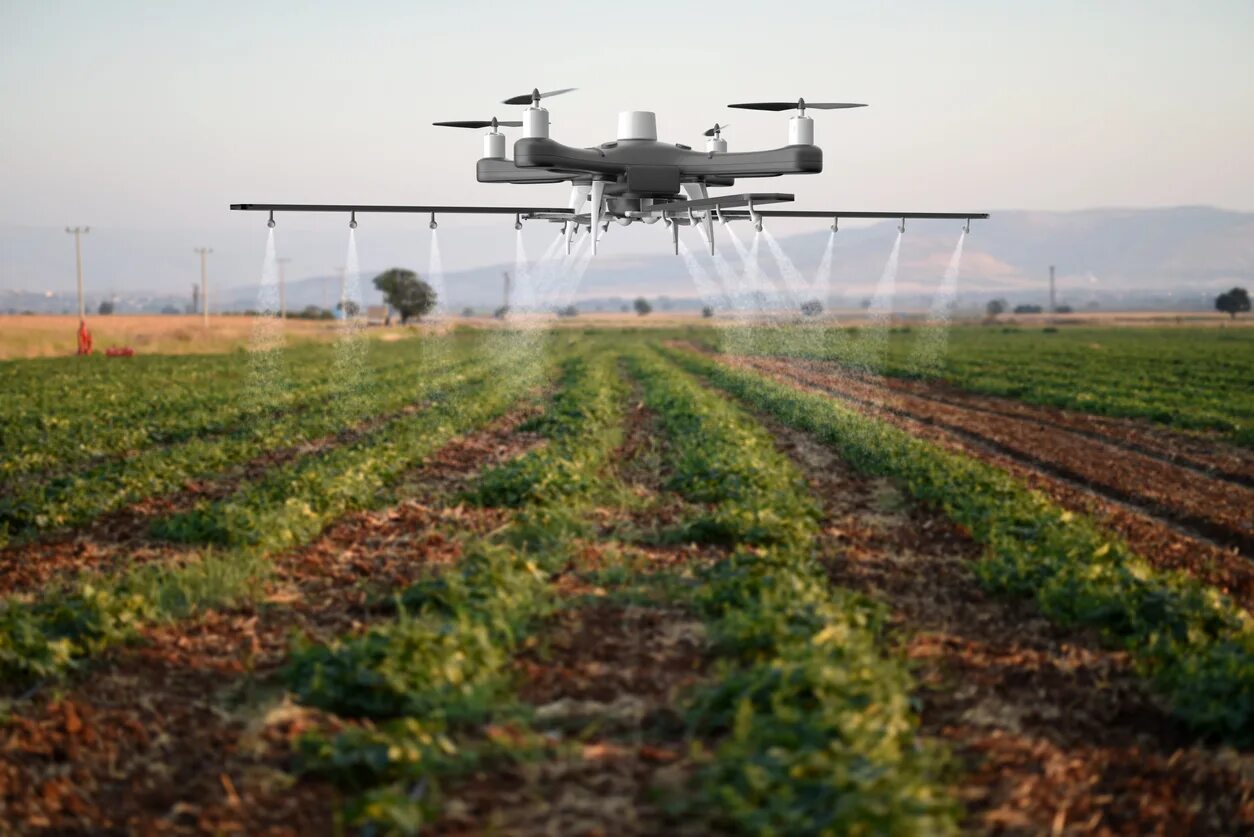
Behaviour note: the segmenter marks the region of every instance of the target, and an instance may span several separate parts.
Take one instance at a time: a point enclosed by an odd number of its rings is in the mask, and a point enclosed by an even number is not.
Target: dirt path
[[[1124,537],[1140,555],[1161,567],[1186,571],[1232,596],[1243,608],[1254,611],[1254,562],[1231,541],[1243,541],[1254,522],[1254,491],[1222,480],[1207,480],[1202,474],[1064,431],[1022,420],[999,417],[899,395],[885,385],[856,380],[830,370],[823,372],[772,359],[740,358],[725,361],[765,373],[787,383],[837,396],[854,407],[938,444],[1005,469],[1070,510],[1088,514]],[[1227,536],[1221,544],[1179,521],[1193,514],[1182,507],[1207,515],[1206,528]],[[1238,498],[1249,494],[1250,505],[1241,508]],[[1166,482],[1147,483],[1151,475]]]
[[[293,786],[286,772],[290,738],[319,719],[319,714],[279,702],[274,675],[285,659],[293,631],[325,639],[358,630],[391,612],[378,606],[379,592],[399,588],[461,557],[453,532],[487,532],[501,524],[501,513],[446,505],[446,501],[484,466],[519,454],[538,441],[534,435],[514,432],[529,413],[519,409],[488,428],[447,444],[404,481],[413,499],[381,512],[353,514],[338,522],[312,544],[275,558],[276,574],[264,602],[256,608],[206,613],[192,621],[146,630],[143,645],[121,649],[102,660],[64,695],[48,700],[41,695],[14,706],[0,733],[0,821],[66,832],[168,832],[327,833],[338,805],[338,794],[322,783],[302,781]]]
[[[824,513],[821,555],[835,584],[867,593],[891,607],[896,638],[917,668],[923,734],[943,740],[959,758],[958,792],[967,810],[966,828],[981,833],[1130,833],[1209,834],[1254,828],[1254,782],[1251,757],[1196,747],[1145,691],[1122,654],[1105,651],[1092,636],[1054,628],[1027,603],[993,601],[982,592],[970,568],[980,549],[946,519],[912,503],[887,481],[860,478],[829,449],[803,434],[764,418],[784,449],[804,471]]]

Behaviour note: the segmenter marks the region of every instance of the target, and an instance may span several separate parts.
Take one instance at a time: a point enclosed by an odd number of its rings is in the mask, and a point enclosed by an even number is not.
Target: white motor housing
[[[794,116],[789,119],[789,145],[814,145],[814,124],[812,118],[804,116]]]
[[[547,110],[541,107],[533,106],[527,108],[524,112],[524,138],[549,138],[549,115]]]
[[[727,141],[719,137],[709,137],[706,141],[706,148],[707,152],[726,152],[728,148]]]
[[[625,111],[618,114],[618,120],[617,139],[621,141],[626,140],[649,140],[656,141],[657,137],[656,118],[655,113],[644,111]]]
[[[506,146],[504,133],[493,131],[484,135],[483,153],[483,157],[489,159],[504,159]]]

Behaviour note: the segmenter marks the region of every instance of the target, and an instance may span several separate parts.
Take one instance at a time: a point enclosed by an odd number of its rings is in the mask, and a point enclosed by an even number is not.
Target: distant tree
[[[1250,296],[1245,288],[1235,287],[1229,291],[1220,294],[1215,301],[1215,309],[1228,314],[1233,320],[1238,313],[1251,311],[1251,303]]]
[[[712,318],[714,315],[714,308],[708,305],[702,306],[701,313],[703,318]]]
[[[110,315],[114,313],[114,303],[110,300],[104,300],[99,304],[98,311],[99,315]],[[1247,311],[1248,309],[1248,302],[1247,304]]]
[[[994,318],[1003,313],[1007,310],[1008,304],[1004,299],[993,299],[988,302],[986,306],[986,312],[990,318]]]
[[[467,318],[475,316],[475,312],[472,307],[466,306],[462,311],[462,316]]]
[[[644,297],[639,297],[633,302],[633,307],[637,314],[641,316],[645,316],[652,312],[652,306]]]
[[[373,278],[374,287],[383,293],[385,302],[400,313],[402,324],[406,324],[411,317],[420,318],[431,311],[436,306],[437,296],[433,288],[412,271],[401,268],[393,268]]]
[[[558,308],[556,311],[557,316],[563,318],[570,318],[578,316],[578,310],[574,303],[566,306]]]
[[[504,320],[510,312],[510,306],[501,306],[494,310],[493,316],[495,319]]]
[[[815,317],[820,315],[823,310],[823,306],[819,300],[815,299],[801,303],[800,310],[803,315],[809,317]]]
[[[357,317],[360,313],[360,306],[355,300],[342,300],[336,304],[335,310],[344,312],[346,317]]]
[[[177,307],[170,305],[166,305],[161,309],[160,313],[164,315],[177,315],[181,313]]]
[[[1033,304],[1022,304],[1017,306],[1013,309],[1013,313],[1018,314],[1039,314],[1043,311],[1042,306]]]
[[[872,304],[872,298],[864,298],[861,302],[861,306],[864,310],[868,310]]]
[[[1069,314],[1073,312],[1072,306],[1066,304],[1062,304],[1055,307],[1055,313],[1060,314]]]

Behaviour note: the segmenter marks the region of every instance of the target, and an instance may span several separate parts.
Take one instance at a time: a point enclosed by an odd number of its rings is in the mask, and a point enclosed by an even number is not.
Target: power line
[[[207,282],[207,255],[213,252],[212,248],[202,247],[198,247],[193,250],[200,256],[201,272],[201,303],[203,315],[203,325],[207,330],[209,325],[209,296]]]
[[[90,227],[66,227],[65,232],[75,235],[76,267],[78,305],[80,321],[85,319],[85,309],[82,262],[81,249],[81,236],[90,232]]]

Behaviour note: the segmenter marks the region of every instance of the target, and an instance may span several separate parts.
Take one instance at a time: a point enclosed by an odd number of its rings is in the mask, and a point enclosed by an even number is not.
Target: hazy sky
[[[661,138],[699,146],[701,129],[726,120],[732,150],[785,144],[787,115],[725,110],[729,101],[805,98],[868,102],[866,110],[812,113],[827,167],[821,176],[788,180],[800,207],[933,210],[1034,209],[1201,204],[1254,211],[1254,1],[914,2],[879,0],[542,3],[458,2],[252,2],[0,0],[0,227],[75,224],[152,229],[237,230],[260,219],[226,211],[229,202],[564,203],[565,187],[489,186],[473,181],[481,133],[431,127],[432,120],[518,116],[498,101],[536,86],[581,88],[551,103],[554,138],[581,146],[612,138],[619,109],[656,110]]]

